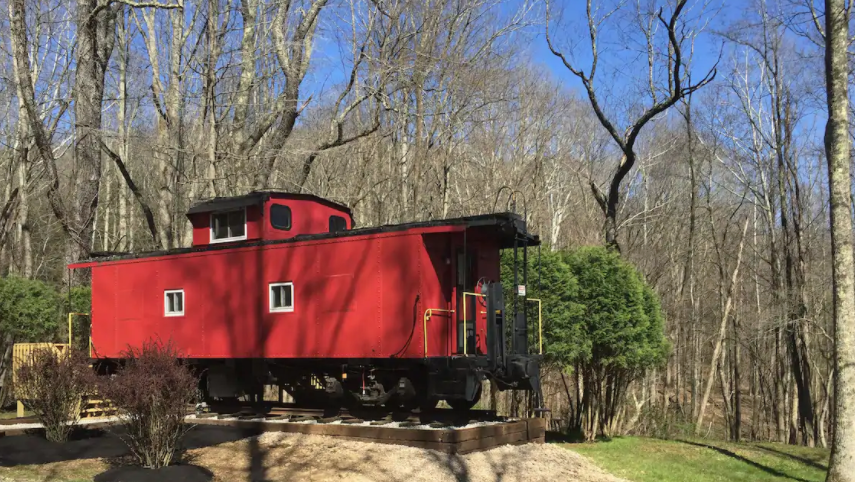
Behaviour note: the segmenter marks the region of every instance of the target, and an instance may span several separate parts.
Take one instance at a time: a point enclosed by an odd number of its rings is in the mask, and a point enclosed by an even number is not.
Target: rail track
[[[411,412],[374,409],[354,409],[348,410],[301,407],[287,404],[266,404],[262,406],[253,405],[211,406],[207,412],[188,411],[187,423],[238,429],[247,437],[268,432],[282,432],[333,437],[368,442],[409,446],[459,454],[481,451],[508,444],[543,443],[547,426],[547,418],[513,419],[497,416],[494,410],[457,411],[449,409],[439,409]],[[34,417],[0,420],[0,426],[38,422]],[[5,429],[0,428],[0,436],[30,434],[33,430]],[[108,425],[104,422],[88,424],[89,428],[96,429]]]
[[[368,407],[351,409],[341,408],[322,408],[304,407],[293,404],[282,404],[266,402],[261,405],[242,404],[238,405],[211,405],[205,413],[200,414],[199,418],[235,418],[244,420],[261,419],[271,419],[276,420],[300,418],[304,421],[311,418],[324,423],[340,420],[344,423],[356,421],[382,421],[407,422],[424,424],[439,423],[450,425],[470,424],[480,422],[498,422],[505,421],[506,417],[499,417],[494,410],[478,410],[458,411],[450,409],[440,409],[405,411]]]
[[[447,409],[407,412],[378,409],[329,409],[300,407],[286,404],[274,405],[264,406],[214,407],[207,413],[200,414],[187,422],[203,425],[212,425],[238,428],[249,434],[259,434],[265,432],[284,432],[335,437],[359,441],[410,446],[436,450],[443,452],[462,454],[484,450],[507,444],[543,443],[548,420],[540,418],[518,420],[497,416],[493,410],[480,410],[458,411]]]

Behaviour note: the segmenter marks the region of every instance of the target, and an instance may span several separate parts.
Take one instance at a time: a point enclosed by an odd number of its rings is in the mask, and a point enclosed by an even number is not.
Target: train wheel
[[[466,411],[470,410],[480,401],[481,395],[481,384],[479,383],[476,389],[475,395],[472,400],[460,399],[451,399],[445,400],[448,404],[453,410],[460,411]]]
[[[428,396],[422,392],[418,392],[415,396],[408,400],[399,402],[397,407],[405,411],[412,411],[417,409],[422,412],[435,409],[439,401],[437,398]]]
[[[413,388],[414,392],[409,399],[401,400],[396,396],[391,407],[399,408],[405,411],[412,411],[417,409],[422,412],[436,408],[439,399],[429,393],[427,382],[422,377],[414,376],[410,379],[413,380]]]
[[[418,407],[422,412],[435,409],[439,403],[439,399],[432,397],[428,397],[423,400]]]

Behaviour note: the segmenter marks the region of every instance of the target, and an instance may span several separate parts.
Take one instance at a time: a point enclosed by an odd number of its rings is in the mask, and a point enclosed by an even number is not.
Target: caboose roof
[[[204,213],[234,209],[254,205],[261,205],[270,198],[285,199],[307,200],[326,205],[345,212],[352,217],[351,209],[346,206],[315,195],[307,194],[290,193],[282,191],[254,191],[244,195],[225,197],[218,197],[200,200],[192,204],[187,213],[188,216],[199,213]]]
[[[461,231],[470,228],[494,228],[501,249],[512,247],[516,236],[520,246],[540,246],[540,237],[526,232],[525,221],[518,214],[505,212],[446,219],[372,227],[327,233],[300,235],[291,238],[278,240],[259,240],[234,243],[227,245],[217,244],[140,253],[91,253],[92,258],[70,265],[69,268],[84,268],[103,262],[212,251],[227,249],[295,243],[316,240],[322,240],[412,230],[441,227],[459,227]]]

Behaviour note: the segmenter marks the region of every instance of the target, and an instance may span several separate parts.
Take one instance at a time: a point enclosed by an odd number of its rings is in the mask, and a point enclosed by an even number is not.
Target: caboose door
[[[464,293],[472,291],[477,283],[476,260],[474,253],[468,250],[458,249],[456,255],[455,286],[455,317],[456,321],[455,328],[456,347],[455,354],[464,354],[464,316],[466,317],[465,322],[467,340],[466,341],[466,352],[470,354],[476,353],[475,323],[477,318],[477,307],[476,296],[465,296],[466,305],[464,310]]]

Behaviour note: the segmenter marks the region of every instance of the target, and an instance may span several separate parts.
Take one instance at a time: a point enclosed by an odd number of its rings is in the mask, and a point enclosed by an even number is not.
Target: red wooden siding
[[[456,309],[452,291],[454,272],[454,253],[462,244],[461,226],[442,226],[376,234],[168,255],[159,257],[110,261],[96,264],[92,271],[92,338],[97,357],[118,357],[127,346],[138,346],[151,337],[173,340],[187,358],[276,358],[309,357],[327,358],[422,357],[424,346],[423,315],[426,308]],[[448,356],[456,349],[454,316],[438,313],[428,322],[429,356]],[[477,278],[498,279],[498,249],[493,241],[475,241],[471,235],[468,243],[477,253]],[[268,285],[277,282],[294,282],[294,312],[269,313]],[[164,290],[184,289],[184,316],[167,317],[164,313]],[[486,351],[485,317],[479,308],[477,329],[479,350]]]
[[[210,220],[211,216],[209,212],[190,215],[190,220],[193,227],[193,246],[201,246],[211,244]],[[260,206],[246,206],[246,240],[257,240],[262,239],[263,230],[262,226],[264,223]]]
[[[263,238],[267,240],[288,239],[301,234],[317,234],[329,232],[329,217],[334,215],[345,218],[348,230],[352,228],[350,215],[335,207],[308,199],[293,199],[272,197],[264,204]],[[270,220],[270,209],[274,204],[287,205],[292,211],[292,226],[290,230],[282,230],[272,227]]]
[[[300,235],[325,233],[329,231],[329,216],[340,216],[346,220],[347,229],[353,228],[350,214],[345,209],[314,199],[307,199],[280,194],[270,196],[264,204],[246,206],[246,226],[247,240],[274,240],[287,239]],[[193,246],[202,246],[211,244],[210,227],[211,212],[203,212],[190,215],[190,220],[193,227]],[[285,205],[291,209],[292,217],[291,229],[285,230],[274,228],[270,222],[270,208],[276,204]]]

